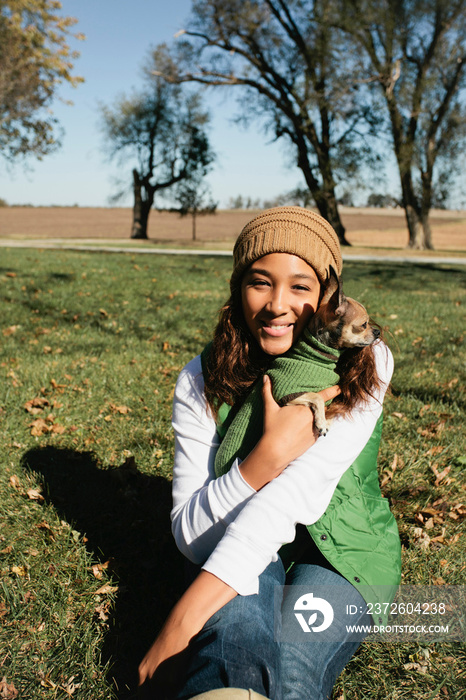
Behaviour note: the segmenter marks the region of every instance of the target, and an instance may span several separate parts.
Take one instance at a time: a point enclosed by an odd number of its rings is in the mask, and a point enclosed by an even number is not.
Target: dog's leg
[[[307,392],[289,401],[287,405],[304,405],[310,407],[314,414],[314,424],[320,436],[324,436],[327,434],[329,426],[325,416],[325,403],[321,396],[317,393]]]

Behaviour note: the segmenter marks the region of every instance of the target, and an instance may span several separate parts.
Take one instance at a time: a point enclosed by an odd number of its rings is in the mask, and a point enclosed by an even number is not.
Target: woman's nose
[[[271,291],[269,301],[267,307],[269,312],[275,315],[281,314],[286,311],[287,302],[286,297],[286,293],[284,289],[278,287],[274,287]]]

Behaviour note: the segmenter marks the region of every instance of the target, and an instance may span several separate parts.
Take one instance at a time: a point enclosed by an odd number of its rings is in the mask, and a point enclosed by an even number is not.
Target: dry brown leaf
[[[421,528],[414,528],[413,533],[414,539],[416,544],[422,549],[428,549],[430,542],[430,538],[425,531]]]
[[[122,405],[117,405],[113,403],[109,403],[109,407],[113,412],[118,413],[125,415],[132,411],[129,407]]]
[[[45,398],[41,397],[37,397],[30,400],[25,403],[24,407],[26,411],[33,415],[37,415],[43,411],[45,407],[50,407],[49,401]]]
[[[451,469],[451,466],[447,466],[442,472],[438,472],[436,463],[430,467],[436,477],[435,484],[435,486],[438,486],[443,479],[447,476]]]
[[[22,489],[21,488],[20,480],[19,479],[16,475],[12,475],[9,479],[9,482],[12,487],[18,490]]]
[[[51,426],[45,419],[39,418],[32,422],[30,425],[32,427],[31,431],[31,435],[36,436],[41,436],[50,432],[51,430]]]
[[[6,337],[13,335],[20,327],[19,325],[14,325],[7,328],[3,329],[2,334]]]
[[[95,592],[95,595],[100,594],[106,594],[113,593],[118,591],[118,586],[112,586],[109,584],[105,584]]]
[[[428,669],[428,667],[427,663],[420,664],[420,663],[415,662],[411,662],[406,664],[405,665],[404,663],[403,668],[408,671],[416,671],[422,674],[426,674]]]
[[[95,612],[98,613],[99,619],[104,622],[108,621],[109,614],[109,610],[111,605],[110,601],[104,601],[104,602],[95,607]]]
[[[13,700],[18,697],[18,692],[13,684],[8,684],[6,677],[3,677],[0,683],[0,697],[3,700]],[[13,276],[13,273],[10,274]]]
[[[456,521],[465,517],[466,517],[466,508],[463,503],[459,503],[455,505],[454,505],[449,513],[448,512],[449,517]]]
[[[442,544],[446,543],[445,542],[445,535],[446,529],[444,526],[442,529],[442,534],[431,538],[431,542],[438,542]],[[441,562],[442,566],[446,565],[448,561],[444,560],[441,560]],[[446,562],[443,565],[442,562]]]
[[[92,572],[95,578],[96,578],[99,580],[103,578],[103,574],[101,568],[97,565],[93,565],[92,568]]]
[[[30,489],[27,491],[27,495],[29,499],[38,501],[40,503],[44,501],[44,498],[38,489]]]

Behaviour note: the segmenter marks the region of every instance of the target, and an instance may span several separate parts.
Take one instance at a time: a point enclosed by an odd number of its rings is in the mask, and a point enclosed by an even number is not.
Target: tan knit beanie
[[[325,219],[315,212],[296,206],[275,207],[264,211],[247,224],[243,229],[236,242],[233,250],[234,264],[230,285],[233,291],[245,269],[256,260],[270,253],[289,253],[302,258],[315,270],[321,282],[325,282],[329,273],[329,266],[333,266],[340,277],[342,269],[342,258],[338,238],[333,228]]]

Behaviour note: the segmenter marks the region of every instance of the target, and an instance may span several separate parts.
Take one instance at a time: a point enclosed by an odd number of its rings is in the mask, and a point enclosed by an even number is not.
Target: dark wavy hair
[[[237,286],[221,310],[204,371],[206,401],[214,417],[223,403],[231,406],[238,402],[242,402],[255,382],[267,369],[273,358],[262,351],[247,327],[243,315],[240,286]],[[350,412],[357,403],[365,403],[380,386],[372,346],[347,349],[341,355],[335,368],[340,378],[339,385],[342,393],[335,399],[327,410],[328,417]],[[377,323],[370,323],[381,331]],[[322,299],[324,287],[321,292]]]

